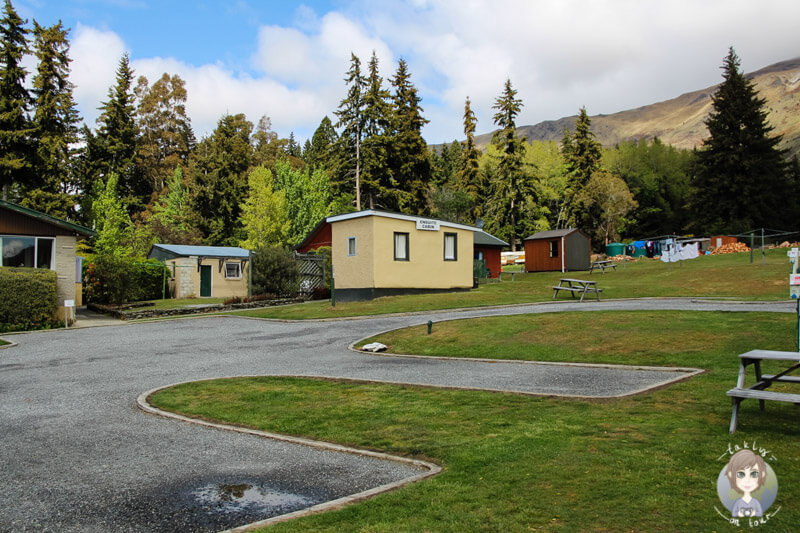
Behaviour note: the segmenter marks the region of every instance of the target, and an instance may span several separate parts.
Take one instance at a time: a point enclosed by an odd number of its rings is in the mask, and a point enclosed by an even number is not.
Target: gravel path
[[[335,321],[293,322],[251,320],[233,317],[205,318],[33,333],[7,337],[19,345],[0,351],[0,502],[0,531],[217,531],[320,504],[425,474],[420,466],[215,429],[149,415],[136,408],[136,398],[145,391],[183,381],[238,375],[312,375],[441,386],[505,390],[541,394],[614,396],[662,385],[687,374],[661,370],[404,358],[365,355],[347,350],[349,343],[381,331],[426,322],[478,316],[571,310],[634,309],[673,309],[794,312],[794,303],[747,304],[676,300],[620,301],[546,304]]]

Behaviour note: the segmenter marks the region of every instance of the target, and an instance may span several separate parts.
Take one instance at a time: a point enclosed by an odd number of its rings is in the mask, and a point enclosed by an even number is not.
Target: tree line
[[[516,246],[531,232],[576,226],[590,234],[597,245],[626,236],[643,237],[679,233],[732,233],[758,226],[793,228],[798,210],[790,195],[798,179],[798,164],[787,160],[766,122],[764,103],[738,69],[738,60],[732,48],[723,66],[725,81],[714,99],[715,110],[707,121],[711,137],[696,151],[678,150],[655,139],[627,142],[605,149],[595,140],[586,108],[581,108],[573,131],[565,130],[561,143],[528,142],[517,133],[516,120],[524,104],[508,79],[493,104],[495,133],[484,152],[475,145],[477,121],[468,96],[463,107],[464,139],[430,149],[421,132],[427,120],[406,62],[400,58],[393,75],[385,83],[374,52],[365,68],[354,53],[344,77],[344,95],[332,117],[325,116],[312,136],[301,147],[292,134],[279,138],[266,114],[254,124],[243,114],[225,114],[211,134],[197,141],[186,111],[187,91],[183,79],[166,73],[152,84],[144,77],[136,77],[126,53],[121,59],[94,129],[81,122],[72,94],[68,33],[60,23],[48,28],[22,20],[6,0],[0,27],[0,185],[5,199],[98,229],[97,248],[112,254],[144,255],[153,243],[261,246],[297,244],[324,216],[362,209],[380,209],[474,224],[483,220],[486,230]],[[23,58],[31,53],[38,63],[29,88]]]

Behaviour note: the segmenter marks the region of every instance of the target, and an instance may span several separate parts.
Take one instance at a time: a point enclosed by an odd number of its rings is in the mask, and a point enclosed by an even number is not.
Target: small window
[[[409,261],[410,254],[409,253],[409,233],[394,232],[394,260],[399,261]]]
[[[347,255],[350,256],[355,256],[356,254],[356,237],[349,237],[348,240]]]
[[[559,255],[559,241],[557,240],[551,240],[553,241],[549,241],[549,256],[552,258],[557,258]]]
[[[231,262],[225,262],[225,279],[241,279],[242,275],[241,267],[241,263]]]
[[[444,261],[457,261],[457,234],[453,233],[444,233]]]

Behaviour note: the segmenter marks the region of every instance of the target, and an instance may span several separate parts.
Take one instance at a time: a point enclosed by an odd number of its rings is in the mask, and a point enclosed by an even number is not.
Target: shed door
[[[200,265],[200,297],[211,297],[211,285],[212,269],[211,265]]]

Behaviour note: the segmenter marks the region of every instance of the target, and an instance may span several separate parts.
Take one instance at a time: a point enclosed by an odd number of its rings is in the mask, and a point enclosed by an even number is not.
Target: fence
[[[303,254],[295,252],[295,260],[297,261],[300,274],[299,279],[300,294],[304,296],[312,295],[318,289],[324,289],[326,284],[325,265],[325,255],[319,255],[311,253]]]

